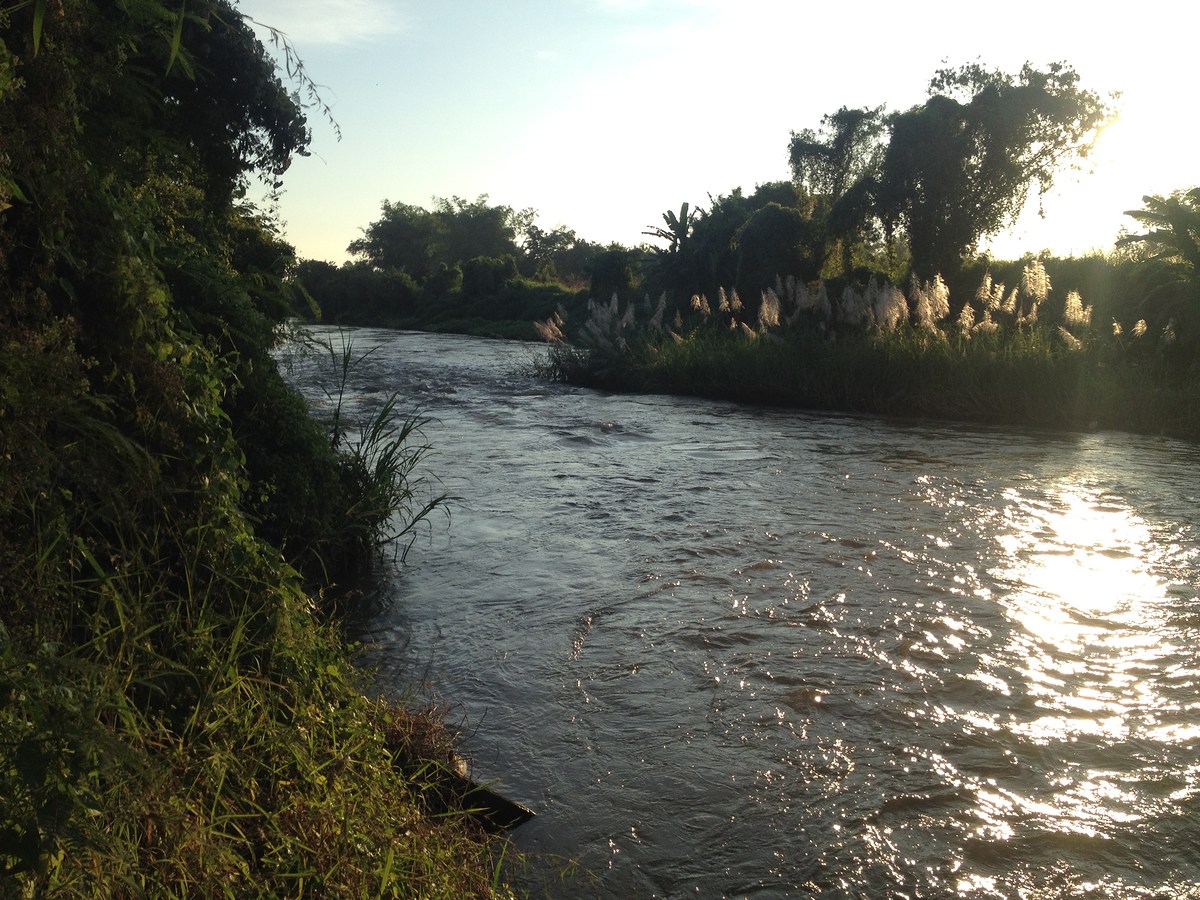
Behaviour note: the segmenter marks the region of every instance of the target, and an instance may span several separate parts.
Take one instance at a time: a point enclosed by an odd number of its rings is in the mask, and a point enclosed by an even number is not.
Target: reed
[[[426,420],[416,414],[401,414],[398,394],[393,392],[357,427],[357,434],[353,437],[344,420],[346,398],[351,372],[369,358],[373,349],[357,355],[352,338],[340,331],[337,346],[331,337],[325,346],[336,375],[331,417],[328,424],[331,446],[340,453],[343,479],[348,480],[354,501],[345,511],[342,530],[331,539],[347,556],[345,565],[351,570],[368,567],[382,547],[398,549],[402,558],[410,547],[417,528],[434,510],[445,507],[446,494],[431,495],[426,480],[418,474],[418,468],[431,447],[419,439]]]
[[[349,402],[354,373],[369,361],[373,350],[360,351],[344,331],[318,339],[302,329],[289,335],[277,354],[281,364],[294,369],[302,357],[312,365],[312,377],[326,395],[311,421],[307,404],[289,387],[287,401],[299,407],[286,423],[272,421],[256,408],[255,422],[265,434],[257,443],[271,442],[275,449],[252,467],[269,487],[260,506],[259,530],[279,545],[312,585],[349,587],[369,577],[386,554],[403,559],[420,529],[435,511],[445,511],[447,497],[436,489],[436,481],[422,472],[422,464],[430,449],[422,434],[425,421],[419,414],[402,412],[398,395],[391,394],[365,411]],[[352,590],[325,591],[324,598],[336,597],[343,607],[355,598]]]
[[[1143,321],[1127,327],[1111,322],[1106,334],[1093,320],[1095,313],[1076,290],[1068,291],[1059,311],[1049,314],[1052,286],[1041,262],[1027,262],[1018,285],[1010,290],[986,274],[974,296],[956,309],[942,279],[911,283],[908,295],[875,280],[862,287],[847,284],[833,301],[825,284],[805,285],[782,280],[763,294],[756,321],[747,323],[722,291],[717,303],[694,297],[689,328],[664,328],[649,302],[621,309],[615,301],[591,306],[589,320],[566,338],[570,324],[560,319],[543,336],[553,341],[548,376],[570,382],[619,390],[690,394],[755,403],[911,417],[943,418],[1000,425],[1074,429],[1114,429],[1200,439],[1200,423],[1194,399],[1196,373],[1170,367],[1158,348],[1169,345],[1169,336],[1148,335]]]

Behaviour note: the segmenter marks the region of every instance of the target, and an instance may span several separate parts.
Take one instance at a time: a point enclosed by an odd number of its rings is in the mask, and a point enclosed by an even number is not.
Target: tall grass
[[[23,641],[0,627],[0,879],[19,897],[181,896],[493,896],[491,845],[467,820],[428,809],[451,739],[434,721],[367,697],[365,676],[352,668],[339,632],[314,619],[297,575],[281,581],[269,547],[234,540],[218,526],[171,534],[169,521],[158,531],[123,538],[109,559],[97,558],[82,541],[71,549],[66,569],[49,565],[58,547],[44,547],[35,577],[48,597],[71,601],[57,629],[45,622]]]
[[[361,424],[347,423],[346,405],[351,373],[368,359],[373,350],[358,353],[351,337],[339,331],[337,344],[331,337],[322,345],[334,374],[334,386],[325,390],[331,405],[328,424],[330,444],[340,454],[341,472],[355,501],[345,512],[342,531],[332,541],[348,555],[342,564],[351,571],[368,568],[381,548],[389,547],[405,557],[418,527],[432,512],[445,506],[446,494],[432,494],[426,480],[418,474],[418,468],[431,447],[420,440],[425,420],[418,415],[400,413],[398,393],[391,393]]]
[[[312,585],[338,588],[324,593],[342,603],[354,599],[353,586],[373,576],[378,563],[388,554],[403,559],[423,524],[436,511],[445,511],[447,497],[437,489],[436,480],[421,471],[430,448],[423,438],[424,419],[418,414],[402,412],[400,397],[394,393],[366,409],[351,397],[353,374],[367,363],[373,351],[361,352],[344,331],[318,339],[303,329],[289,333],[276,358],[283,369],[294,369],[303,360],[315,369],[309,376],[325,395],[309,415],[309,405],[293,390],[279,382],[287,401],[298,406],[290,423],[273,421],[256,409],[255,421],[261,425],[257,443],[270,445],[271,451],[251,461],[265,487],[258,510],[260,530],[283,549]],[[308,421],[297,424],[295,417],[302,413]]]
[[[319,614],[321,595],[260,531],[257,494],[274,493],[272,513],[287,521],[287,502],[308,502],[246,479],[245,473],[203,465],[184,467],[155,456],[108,421],[104,404],[58,402],[58,420],[43,413],[66,392],[61,384],[29,379],[28,393],[0,419],[7,477],[0,490],[0,724],[0,894],[7,897],[504,896],[505,840],[483,833],[444,785],[452,764],[452,735],[436,719],[369,696],[369,675],[356,670],[338,626]],[[347,534],[371,550],[411,525],[427,504],[404,508],[416,457],[403,455],[411,434],[391,403],[355,437],[341,437],[353,489],[321,496],[349,498],[341,519],[362,522]],[[197,406],[214,438],[190,448],[207,464],[216,445],[227,462],[228,418]],[[306,431],[307,413],[289,404],[262,414],[284,432]],[[323,452],[301,467],[305,471],[324,471]],[[24,358],[7,355],[9,385]],[[333,440],[318,427],[316,433],[327,451]],[[29,354],[29,366],[42,366],[41,354]],[[186,477],[168,478],[174,464]]]
[[[907,294],[874,280],[862,288],[849,285],[832,301],[826,285],[780,281],[763,295],[754,320],[748,320],[736,294],[693,298],[691,315],[664,326],[662,303],[620,308],[618,302],[591,305],[587,322],[572,331],[562,317],[538,324],[541,336],[553,343],[547,375],[565,381],[621,390],[692,394],[755,403],[1065,429],[1114,429],[1200,439],[1200,416],[1195,399],[1197,372],[1170,367],[1160,349],[1171,337],[1147,333],[1144,322],[1107,323],[1107,331],[1093,321],[1093,310],[1074,289],[1058,304],[1043,266],[1036,260],[1027,264],[1020,283],[1010,289],[986,276],[973,298],[955,306],[942,280],[912,283]]]

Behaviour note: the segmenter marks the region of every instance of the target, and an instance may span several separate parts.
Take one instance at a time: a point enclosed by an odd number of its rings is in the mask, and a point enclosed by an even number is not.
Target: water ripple
[[[549,858],[543,878],[571,857],[593,874],[552,889],[561,896],[1074,897],[1200,897],[1200,549],[1195,446],[1112,434],[1054,435],[762,410],[683,399],[611,396],[545,385],[514,373],[527,349],[473,339],[363,331],[354,340],[377,348],[351,399],[357,416],[394,388],[407,392],[435,419],[425,436],[437,449],[430,462],[461,500],[394,577],[392,608],[362,626],[383,679],[398,693],[434,690],[456,703],[477,771],[540,813],[516,834],[521,846]],[[319,401],[320,373],[297,364],[297,375]]]

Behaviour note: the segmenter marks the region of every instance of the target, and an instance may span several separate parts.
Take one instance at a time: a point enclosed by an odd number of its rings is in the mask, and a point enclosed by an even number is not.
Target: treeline
[[[354,320],[425,326],[468,310],[478,321],[539,311],[538,336],[561,343],[554,374],[577,381],[627,389],[680,390],[814,406],[1028,423],[1133,428],[1189,436],[1200,430],[1192,390],[1200,376],[1200,189],[1146,198],[1113,253],[1082,258],[995,260],[977,254],[981,242],[1013,222],[1033,192],[1048,190],[1063,167],[1085,155],[1113,110],[1103,98],[1081,87],[1076,71],[1062,63],[1007,74],[975,64],[935,72],[926,102],[902,111],[844,107],[824,117],[819,127],[793,133],[786,149],[792,178],[708,198],[708,204],[667,211],[640,247],[603,247],[565,239],[548,247],[530,212],[440,200],[434,212],[392,204],[348,249],[361,260],[313,279],[315,264],[302,264],[302,280],[334,315],[369,296],[371,309],[406,309],[406,316],[382,317],[360,306]],[[1035,270],[1048,288],[1028,314],[1001,316],[1016,300],[992,294],[1024,285]],[[456,226],[484,220],[505,225],[497,241],[453,242],[471,229]],[[884,324],[872,306],[881,295],[890,298]],[[771,311],[790,302],[795,315],[776,321]],[[974,391],[954,392],[968,371]],[[826,299],[800,312],[799,297]],[[1055,384],[1040,386],[1029,376],[1039,372]],[[994,359],[1005,359],[1016,369],[997,371]],[[553,288],[524,304],[538,286]],[[1055,407],[1055,392],[1074,397]],[[1078,309],[1089,311],[1082,329]]]
[[[1200,439],[1200,188],[1143,198],[1144,207],[1128,211],[1135,229],[1120,237],[1112,254],[1066,259],[993,260],[976,254],[980,241],[1013,220],[1034,188],[1045,190],[1064,161],[1083,154],[1109,112],[1097,96],[1081,90],[1073,70],[1059,65],[1008,76],[973,66],[936,73],[928,102],[901,113],[844,108],[824,118],[821,129],[794,134],[788,150],[794,176],[765,204],[746,203],[739,193],[715,199],[708,210],[668,212],[654,234],[663,240],[643,270],[654,293],[594,297],[583,318],[563,311],[538,326],[542,337],[556,343],[549,374],[576,383],[625,390],[665,391],[813,408],[949,418],[1012,426],[1125,430]]]
[[[1015,76],[973,65],[936,72],[926,103],[901,112],[842,108],[824,118],[819,128],[794,133],[786,149],[792,179],[712,197],[704,207],[685,203],[644,232],[653,242],[633,248],[584,242],[564,227],[547,233],[534,225],[535,212],[456,198],[435,201],[434,209],[384,202],[382,216],[347,248],[357,261],[338,268],[309,260],[301,265],[300,276],[329,320],[352,322],[413,322],[468,318],[500,319],[538,313],[557,299],[570,310],[583,294],[604,301],[614,292],[628,300],[665,293],[671,306],[685,312],[692,296],[735,287],[753,312],[759,296],[778,277],[845,279],[861,283],[876,275],[901,285],[912,275],[955,279],[982,239],[1001,230],[1024,205],[1031,189],[1048,190],[1059,167],[1084,153],[1111,110],[1097,94],[1082,89],[1071,67],[1055,63],[1042,70],[1027,65]]]
[[[550,315],[560,305],[576,309],[590,284],[595,262],[609,250],[583,239],[565,226],[546,231],[535,224],[535,211],[490,205],[484,195],[471,202],[458,197],[436,200],[433,209],[384,202],[381,216],[348,248],[359,260],[339,266],[310,259],[299,263],[296,277],[315,300],[325,321],[346,324],[372,324],[433,330],[474,331],[508,337],[533,338],[532,320]]]
[[[308,308],[291,277],[295,257],[264,213],[241,202],[251,178],[276,187],[292,156],[306,152],[309,136],[304,110],[239,11],[227,0],[109,2],[34,0],[0,6],[0,883],[6,896],[475,896],[491,894],[495,870],[488,844],[438,804],[435,820],[428,788],[452,761],[432,722],[364,696],[336,623],[335,591],[372,566],[396,523],[421,512],[404,479],[415,452],[385,406],[373,444],[311,419],[305,401],[283,383],[271,354],[286,320]]]

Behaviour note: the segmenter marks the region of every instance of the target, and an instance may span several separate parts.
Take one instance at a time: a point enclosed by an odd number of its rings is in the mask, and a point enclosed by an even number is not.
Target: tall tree
[[[821,130],[806,129],[798,133],[793,132],[789,147],[789,158],[795,185],[819,207],[819,214],[826,214],[862,177],[876,175],[883,146],[880,138],[885,128],[884,107],[852,109],[845,107],[823,117]]]
[[[875,220],[872,205],[884,148],[882,137],[887,123],[881,107],[852,109],[845,107],[823,118],[820,132],[809,129],[793,134],[789,148],[789,158],[796,187],[808,199],[812,215],[825,221],[826,258],[840,257],[840,269],[845,272],[852,268],[856,250],[876,237],[877,230],[870,227]]]
[[[487,195],[481,195],[472,202],[459,197],[435,198],[433,210],[410,204],[383,202],[381,218],[364,228],[363,237],[355,240],[348,247],[349,252],[382,269],[402,269],[419,282],[444,267],[448,269],[476,257],[499,258],[521,255],[516,238],[528,229],[536,213],[530,209],[517,211],[506,205],[490,206]]]
[[[435,230],[435,221],[432,213],[423,207],[384,200],[381,217],[364,229],[363,237],[356,239],[347,247],[350,253],[363,259],[376,268],[403,270],[419,282],[429,275],[433,267],[433,242]]]
[[[891,118],[889,138],[874,193],[878,213],[891,231],[903,230],[909,239],[914,271],[922,277],[955,272],[983,238],[999,231],[1022,211],[1034,184],[1042,194],[1050,188],[1059,169],[1072,158],[1085,156],[1111,111],[1096,93],[1079,88],[1079,75],[1067,64],[1055,63],[1040,71],[1027,63],[1016,76],[974,65],[937,71],[930,85],[930,100]]]
[[[498,258],[511,255],[515,258],[520,252],[516,239],[532,222],[536,214],[530,209],[517,211],[506,205],[491,206],[485,193],[471,202],[459,197],[436,199],[434,209],[435,232],[433,246],[433,258],[436,263],[444,262],[449,265],[479,257]]]

